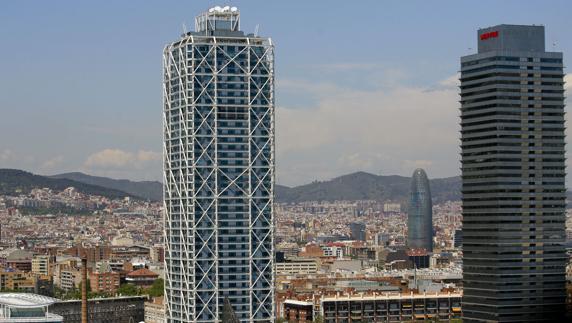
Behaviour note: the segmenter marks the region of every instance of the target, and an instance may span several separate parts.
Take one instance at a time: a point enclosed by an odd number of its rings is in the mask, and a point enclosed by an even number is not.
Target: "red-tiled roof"
[[[129,277],[139,277],[146,276],[144,277],[153,276],[158,277],[158,274],[153,272],[150,270],[146,268],[142,268],[131,272],[126,275]]]

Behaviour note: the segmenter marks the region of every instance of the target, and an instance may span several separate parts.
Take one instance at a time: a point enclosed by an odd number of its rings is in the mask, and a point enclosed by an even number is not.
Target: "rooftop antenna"
[[[187,33],[187,27],[184,21],[182,24],[183,31],[184,33],[182,34],[186,35]]]
[[[254,36],[257,37],[258,37],[259,28],[259,24],[257,24],[255,28]]]

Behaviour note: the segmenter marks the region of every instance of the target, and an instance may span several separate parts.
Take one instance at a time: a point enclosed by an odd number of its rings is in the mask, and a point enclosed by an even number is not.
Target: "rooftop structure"
[[[48,307],[58,301],[57,299],[39,295],[26,293],[0,293],[0,323],[4,323],[19,322],[24,323],[45,322],[54,323],[63,322],[63,317],[48,312]]]
[[[195,19],[195,32],[205,32],[218,30],[239,31],[240,29],[240,13],[236,7],[225,6],[225,7],[216,6],[199,15]]]

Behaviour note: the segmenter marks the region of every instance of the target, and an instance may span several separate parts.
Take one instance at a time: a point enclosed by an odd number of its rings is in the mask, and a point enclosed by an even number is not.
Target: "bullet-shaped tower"
[[[407,243],[408,247],[418,249],[422,248],[431,253],[433,246],[432,209],[432,204],[430,187],[428,178],[426,172],[422,169],[417,169],[413,172],[411,184],[410,199],[408,215],[408,236]]]

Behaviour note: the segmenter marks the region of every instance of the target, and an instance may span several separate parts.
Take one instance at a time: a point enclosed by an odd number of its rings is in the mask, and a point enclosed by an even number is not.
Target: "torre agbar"
[[[566,256],[564,247],[565,231],[565,152],[563,68],[562,53],[545,51],[544,26],[499,25],[478,30],[478,53],[461,57],[461,109],[463,240],[463,322],[493,322],[564,321]]]
[[[240,322],[269,322],[274,320],[273,226],[274,154],[274,49],[270,39],[251,34],[245,35],[240,29],[239,11],[233,7],[215,7],[195,18],[195,31],[184,34],[180,39],[165,47],[163,59],[164,71],[164,190],[165,216],[164,225],[166,244],[165,266],[166,322],[222,322],[225,302],[231,304],[233,311],[224,311],[226,317],[235,316]]]

